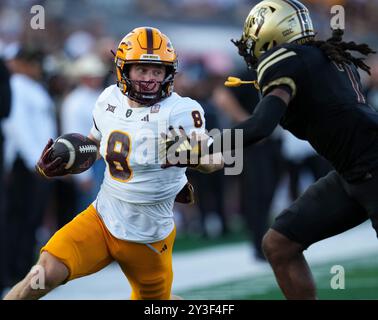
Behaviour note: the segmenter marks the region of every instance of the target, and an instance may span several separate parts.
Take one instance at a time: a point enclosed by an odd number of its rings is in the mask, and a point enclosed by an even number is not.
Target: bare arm
[[[291,99],[291,94],[285,90],[287,89],[277,87],[264,97],[257,105],[255,110],[250,118],[231,129],[227,130],[221,135],[214,137],[214,141],[210,148],[210,154],[232,150],[236,149],[235,142],[235,133],[237,128],[243,130],[243,146],[246,147],[256,143],[269,136],[279,123],[284,114]],[[223,141],[231,141],[231,145],[227,147],[224,146]],[[221,146],[223,150],[214,150],[213,146]]]
[[[248,116],[244,110],[237,101],[229,92],[222,88],[218,93],[220,97],[218,102],[222,109],[236,120],[242,121],[248,118]],[[204,173],[211,173],[223,169],[224,163],[222,154],[221,152],[203,156],[200,159],[200,165],[194,169]],[[267,96],[275,96],[279,98],[284,102],[287,107],[291,99],[291,95],[286,91],[279,88],[277,88],[272,90]],[[264,138],[272,133],[270,131],[269,134],[262,134],[262,138]],[[274,123],[274,129],[278,123]]]

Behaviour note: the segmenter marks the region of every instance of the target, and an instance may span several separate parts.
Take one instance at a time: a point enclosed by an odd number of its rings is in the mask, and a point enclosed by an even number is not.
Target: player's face
[[[132,80],[134,85],[137,92],[156,93],[160,88],[161,82],[165,79],[166,75],[166,71],[165,66],[161,65],[145,64],[135,64],[130,67],[129,76],[130,80]]]

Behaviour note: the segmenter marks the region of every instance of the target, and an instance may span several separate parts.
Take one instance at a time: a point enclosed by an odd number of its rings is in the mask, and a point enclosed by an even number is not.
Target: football
[[[68,133],[70,134],[65,134],[57,138],[54,142],[52,146],[52,150],[50,156],[50,160],[52,161],[58,157],[62,157],[63,163],[66,163],[65,169],[66,169],[68,173],[77,174],[85,171],[91,167],[97,158],[97,145],[92,140],[87,137],[77,133]]]

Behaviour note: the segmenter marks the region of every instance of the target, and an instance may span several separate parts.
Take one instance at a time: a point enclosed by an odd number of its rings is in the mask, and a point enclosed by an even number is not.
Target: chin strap
[[[237,87],[243,84],[251,84],[258,90],[260,90],[260,88],[257,81],[256,80],[252,81],[243,81],[239,78],[230,76],[230,77],[227,78],[227,81],[225,81],[224,85],[228,87]]]

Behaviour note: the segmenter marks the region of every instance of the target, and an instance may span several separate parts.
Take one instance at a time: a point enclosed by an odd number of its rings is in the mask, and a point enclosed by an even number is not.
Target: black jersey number
[[[106,154],[106,160],[109,165],[109,170],[112,177],[114,179],[121,182],[126,182],[130,180],[133,172],[129,165],[129,160],[131,145],[131,141],[129,136],[126,132],[115,131],[110,134],[108,140]]]

